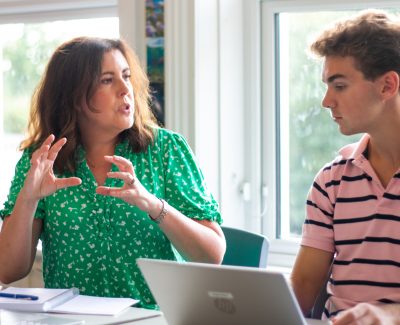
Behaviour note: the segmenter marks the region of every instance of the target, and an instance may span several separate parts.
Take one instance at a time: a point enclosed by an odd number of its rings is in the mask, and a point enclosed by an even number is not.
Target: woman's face
[[[89,103],[91,108],[93,108],[97,111],[92,111],[85,105],[79,123],[83,134],[101,136],[110,136],[115,137],[123,131],[132,127],[134,120],[134,99],[133,88],[130,80],[131,72],[127,61],[123,55],[119,50],[113,50],[104,54],[102,62],[101,74],[99,83]]]

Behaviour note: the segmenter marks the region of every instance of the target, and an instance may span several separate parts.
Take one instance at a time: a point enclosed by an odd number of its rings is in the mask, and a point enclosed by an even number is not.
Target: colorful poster
[[[150,82],[151,95],[152,99],[151,104],[152,109],[158,121],[163,125],[165,121],[164,87],[164,79],[165,81],[164,72],[164,0],[146,0],[146,29],[147,51],[147,70]]]

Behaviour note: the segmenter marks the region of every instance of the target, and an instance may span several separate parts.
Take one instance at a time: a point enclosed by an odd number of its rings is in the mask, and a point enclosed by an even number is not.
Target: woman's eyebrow
[[[105,71],[101,73],[101,75],[105,75],[108,74],[113,75],[115,74],[114,71]],[[123,73],[128,72],[126,71],[130,71],[130,69],[131,68],[127,67],[123,69],[122,72]]]

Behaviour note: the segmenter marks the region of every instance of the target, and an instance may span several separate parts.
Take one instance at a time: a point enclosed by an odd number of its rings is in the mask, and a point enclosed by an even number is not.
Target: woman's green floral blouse
[[[86,162],[84,149],[78,148],[79,161],[75,175],[83,180],[81,185],[60,190],[40,201],[34,218],[43,219],[43,231],[41,235],[43,254],[43,273],[45,286],[49,288],[61,288],[78,287],[82,294],[111,297],[130,297],[141,300],[143,305],[152,308],[155,302],[136,264],[136,258],[141,257],[174,260],[180,259],[179,255],[157,225],[151,221],[146,213],[119,199],[95,194],[97,184]],[[198,220],[205,219],[222,223],[217,202],[207,188],[204,179],[191,150],[182,136],[169,130],[158,129],[155,141],[146,152],[133,153],[126,141],[116,146],[115,154],[129,159],[133,164],[137,177],[146,189],[158,197],[163,198],[172,206],[188,217]],[[30,165],[31,150],[26,150],[18,163],[8,198],[0,214],[2,218],[11,214],[18,194],[21,188]],[[117,179],[107,179],[105,186],[122,187],[122,181]],[[68,177],[72,174],[58,175],[58,177]],[[113,171],[117,170],[116,166],[112,166]]]

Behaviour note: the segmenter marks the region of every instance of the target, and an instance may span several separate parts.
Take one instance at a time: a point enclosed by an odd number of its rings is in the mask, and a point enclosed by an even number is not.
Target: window
[[[18,147],[24,136],[29,112],[30,99],[34,89],[37,84],[52,53],[56,47],[64,41],[74,37],[83,35],[107,37],[119,37],[119,25],[117,17],[104,17],[102,18],[93,18],[35,23],[0,24],[0,33],[2,37],[0,43],[0,149],[5,159],[1,159],[0,164],[1,181],[0,192],[0,207],[2,207],[8,193],[11,180],[14,174],[14,167],[21,154]]]
[[[362,9],[373,7],[390,6],[390,1],[383,1],[379,3],[349,1],[334,5],[324,5],[317,1],[283,3],[282,1],[265,1],[261,3],[262,13],[262,52],[261,56],[262,66],[262,131],[263,152],[262,165],[263,181],[269,193],[265,204],[267,213],[263,227],[264,232],[274,240],[272,246],[271,263],[291,266],[297,248],[305,215],[305,203],[308,191],[316,174],[323,166],[337,155],[337,151],[346,144],[357,141],[362,135],[347,137],[340,134],[336,124],[332,122],[328,110],[322,108],[321,103],[326,88],[321,79],[322,64],[308,54],[309,42],[328,24],[351,15]]]

